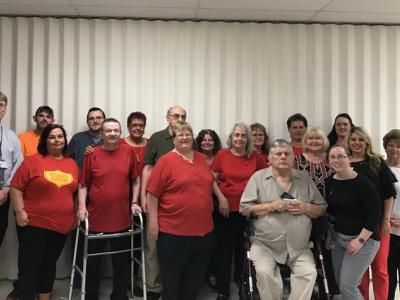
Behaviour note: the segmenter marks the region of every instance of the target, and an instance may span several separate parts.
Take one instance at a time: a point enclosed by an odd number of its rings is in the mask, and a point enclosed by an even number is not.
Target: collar
[[[161,134],[164,139],[169,140],[167,139],[171,139],[173,138],[169,131],[169,127],[166,127],[165,129],[161,131]]]
[[[264,175],[265,179],[274,178],[275,178],[272,171],[272,167],[267,167],[269,168],[265,169],[265,173]],[[292,168],[291,171],[291,178],[299,178],[301,177],[298,170]]]

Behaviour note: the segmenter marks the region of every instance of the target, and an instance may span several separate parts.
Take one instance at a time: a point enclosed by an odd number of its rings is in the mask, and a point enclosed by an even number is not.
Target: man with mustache
[[[23,154],[25,158],[36,153],[37,153],[37,147],[39,140],[41,134],[43,130],[48,124],[52,124],[55,120],[54,117],[54,113],[52,108],[46,105],[43,105],[38,108],[35,113],[33,117],[33,121],[35,122],[36,126],[34,130],[27,131],[19,135],[19,139],[21,144],[21,149]]]

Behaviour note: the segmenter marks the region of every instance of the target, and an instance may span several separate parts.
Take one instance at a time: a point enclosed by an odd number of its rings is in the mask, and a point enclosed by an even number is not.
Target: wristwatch
[[[358,240],[361,244],[364,244],[365,243],[365,239],[361,237],[359,237]]]

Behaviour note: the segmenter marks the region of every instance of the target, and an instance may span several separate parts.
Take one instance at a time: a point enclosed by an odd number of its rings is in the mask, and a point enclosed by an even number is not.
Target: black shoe
[[[230,297],[224,294],[218,294],[217,298],[215,299],[218,300],[228,300],[229,298]]]
[[[207,279],[208,287],[214,291],[216,291],[217,287],[217,283],[215,275],[211,274],[210,273],[207,277]]]
[[[7,295],[6,300],[18,300],[19,298],[18,294],[16,289],[15,288]]]
[[[160,297],[160,293],[154,292],[149,291],[148,293],[147,291],[147,300],[158,300]]]
[[[141,288],[137,286],[135,286],[133,290],[133,293],[135,297],[139,297],[142,298],[143,296],[143,292],[142,288]]]

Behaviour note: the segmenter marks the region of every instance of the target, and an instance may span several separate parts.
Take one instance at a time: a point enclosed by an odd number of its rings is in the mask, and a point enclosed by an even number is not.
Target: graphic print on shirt
[[[44,171],[44,177],[48,182],[52,183],[58,187],[59,188],[70,184],[73,182],[73,178],[72,174],[60,171],[61,170],[56,170],[54,171]]]

